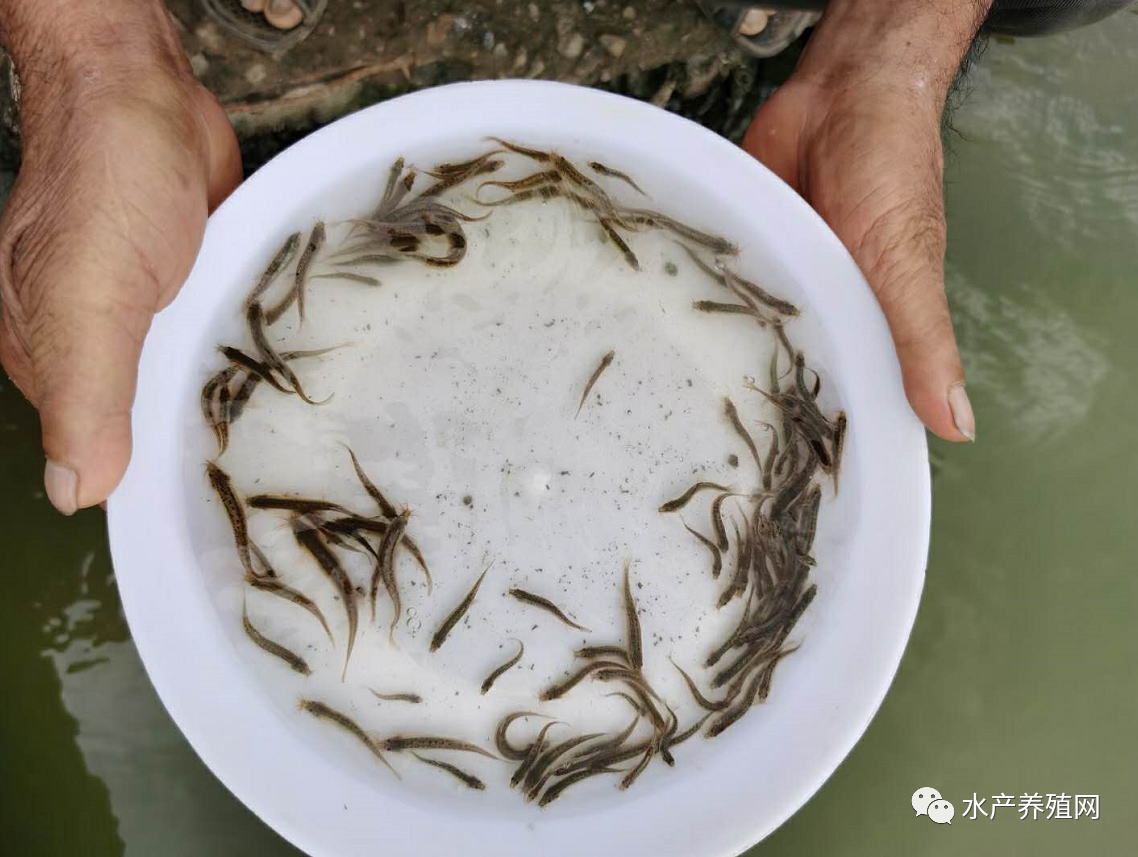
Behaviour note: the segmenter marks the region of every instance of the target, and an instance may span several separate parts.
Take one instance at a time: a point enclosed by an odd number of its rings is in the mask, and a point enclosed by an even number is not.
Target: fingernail
[[[58,511],[65,515],[73,515],[78,509],[78,481],[76,473],[70,468],[48,459],[45,464],[44,475],[45,490],[49,500]]]
[[[963,382],[956,382],[949,387],[947,397],[949,406],[952,413],[955,425],[959,432],[966,437],[969,441],[974,442],[976,438],[975,420],[973,410]]]

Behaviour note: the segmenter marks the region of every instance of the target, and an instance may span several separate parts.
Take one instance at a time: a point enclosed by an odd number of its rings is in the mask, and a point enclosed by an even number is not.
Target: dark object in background
[[[269,52],[282,51],[306,38],[318,23],[327,5],[327,0],[293,0],[303,15],[301,24],[286,31],[272,26],[260,12],[251,12],[238,0],[201,0],[202,7],[209,17],[225,30],[256,47]]]
[[[985,30],[991,33],[1015,36],[1043,35],[1074,28],[1099,21],[1130,4],[1131,0],[996,0],[985,24]],[[823,11],[828,0],[721,0],[699,0],[701,6],[714,18],[733,29],[739,17],[748,10],[754,8],[805,11]]]
[[[1063,30],[1071,29],[1096,22],[1120,10],[1130,4],[1131,0],[996,0],[984,27],[991,33],[1015,36],[1043,35]]]

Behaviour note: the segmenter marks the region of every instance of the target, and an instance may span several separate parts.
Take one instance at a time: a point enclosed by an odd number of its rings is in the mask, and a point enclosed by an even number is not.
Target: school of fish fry
[[[735,726],[778,690],[778,675],[806,639],[794,629],[817,593],[813,544],[825,497],[837,492],[846,418],[823,394],[823,377],[793,341],[798,307],[738,272],[733,242],[654,207],[645,182],[626,166],[488,137],[469,157],[428,166],[401,157],[377,179],[383,192],[372,210],[347,220],[311,220],[283,240],[241,301],[241,338],[218,344],[199,397],[210,449],[202,477],[202,514],[216,536],[200,553],[205,572],[252,673],[319,741],[380,781],[473,801],[493,792],[543,808],[569,793],[613,794],[654,777],[681,776],[685,754]]]

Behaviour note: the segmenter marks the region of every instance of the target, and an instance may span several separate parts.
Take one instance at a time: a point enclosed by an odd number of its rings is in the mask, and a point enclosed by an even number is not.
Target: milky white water
[[[375,622],[361,597],[359,633],[343,679],[347,619],[334,587],[295,541],[284,512],[249,510],[250,533],[286,583],[316,600],[332,628],[335,647],[310,615],[280,599],[244,587],[229,524],[203,476],[198,541],[203,573],[250,672],[304,733],[384,788],[465,796],[462,785],[435,769],[389,754],[404,778],[400,784],[353,738],[296,710],[298,697],[324,701],[380,737],[399,733],[449,735],[493,748],[494,728],[507,712],[537,708],[568,723],[559,736],[623,729],[631,712],[609,683],[584,683],[560,701],[537,703],[539,692],[581,664],[571,654],[579,646],[624,643],[620,574],[627,559],[644,631],[646,676],[679,714],[681,731],[701,715],[668,658],[708,683],[700,664],[738,619],[742,598],[719,611],[714,604],[726,580],[711,580],[709,553],[682,526],[711,533],[706,492],[678,513],[660,514],[656,508],[701,479],[748,491],[758,476],[746,448],[723,416],[723,396],[731,396],[762,450],[766,436],[756,421],[776,418],[769,403],[743,386],[750,375],[765,378],[775,338],[748,316],[696,312],[694,300],[732,301],[732,295],[699,270],[667,232],[645,231],[628,237],[642,270],[634,273],[592,219],[560,200],[499,207],[487,221],[467,224],[468,253],[455,268],[435,268],[409,261],[365,271],[383,279],[379,289],[343,280],[312,279],[303,326],[293,309],[269,329],[279,350],[342,347],[326,355],[292,363],[317,408],[262,384],[231,433],[229,449],[218,460],[242,496],[270,492],[330,500],[370,517],[379,512],[354,475],[346,447],[354,449],[365,471],[395,505],[412,510],[408,531],[421,547],[435,579],[432,593],[410,555],[401,551],[397,570],[404,610],[390,644],[391,602],[381,593]],[[437,754],[487,781],[477,807],[519,803],[506,787],[512,767],[465,753]],[[242,601],[259,630],[304,658],[314,672],[306,679],[251,644],[241,631]],[[427,651],[432,635],[482,571],[489,570],[474,604],[437,653]],[[549,598],[591,633],[577,631],[505,594],[515,585]],[[338,552],[354,582],[366,591],[373,568],[369,556]],[[483,697],[478,687],[489,672],[517,651],[522,640],[525,656]],[[311,273],[325,273],[345,229],[329,226],[329,242]],[[586,381],[609,350],[616,356],[575,416]],[[711,746],[699,736],[675,751],[682,767]],[[422,705],[377,700],[370,691],[418,693]],[[216,452],[204,426],[199,447],[187,450],[196,464]],[[542,723],[532,718],[510,732],[522,744]],[[584,796],[613,785],[600,777],[572,791]],[[466,211],[479,212],[463,190],[445,201]],[[524,176],[533,166],[513,161],[501,177]],[[637,791],[668,771],[655,760]],[[644,204],[631,190],[613,188],[626,202]]]

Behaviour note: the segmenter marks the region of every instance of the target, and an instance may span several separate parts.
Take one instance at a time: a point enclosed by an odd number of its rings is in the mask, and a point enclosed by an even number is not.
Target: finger
[[[889,210],[853,247],[855,257],[875,291],[889,324],[902,370],[906,394],[915,413],[928,428],[943,439],[954,441],[975,441],[975,417],[964,385],[964,374],[943,284],[945,225],[940,205],[913,204]]]
[[[63,264],[49,273],[40,285],[44,300],[37,312],[40,327],[31,356],[35,378],[34,402],[39,410],[43,447],[46,455],[45,486],[50,501],[65,515],[102,501],[114,490],[126,468],[131,448],[130,412],[135,390],[135,374],[142,342],[150,323],[150,310],[111,298],[108,286],[119,278],[138,276],[128,265],[109,260],[99,271],[79,264]],[[69,280],[97,284],[85,290],[67,286]]]
[[[103,500],[113,489],[125,471],[131,442],[129,413],[134,390],[134,379],[126,370],[138,356],[138,340],[133,328],[144,331],[147,323],[141,319],[108,319],[106,309],[84,302],[68,307],[55,296],[47,297],[33,324],[47,316],[48,320],[32,345],[13,326],[12,313],[6,313],[0,335],[0,356],[13,381],[39,410],[43,445],[46,457],[44,482],[49,501],[65,515]]]
[[[975,440],[975,420],[965,388],[963,372],[943,287],[945,224],[943,216],[938,122],[921,120],[898,129],[874,112],[842,116],[822,133],[805,133],[808,114],[818,93],[792,91],[788,85],[774,94],[758,112],[745,137],[743,147],[804,196],[828,222],[856,260],[876,294],[888,320],[903,373],[906,394],[915,413],[930,430],[948,440]],[[882,136],[894,127],[894,135]]]
[[[117,484],[127,465],[131,443],[130,412],[135,386],[135,371],[142,341],[151,319],[148,308],[130,299],[132,294],[141,294],[146,285],[129,282],[143,275],[110,239],[97,266],[58,247],[58,241],[41,269],[19,291],[30,298],[20,303],[28,311],[17,336],[6,321],[4,336],[5,364],[17,366],[18,383],[39,410],[43,446],[47,460],[44,473],[45,487],[49,500],[65,515],[105,499]],[[15,249],[17,269],[21,250],[18,243]]]
[[[196,212],[180,220],[188,232],[183,243],[154,243],[160,264],[150,264],[126,236],[156,242],[137,223],[121,232],[122,222],[96,204],[87,207],[82,218],[68,217],[45,225],[42,217],[26,228],[5,228],[5,314],[0,336],[0,356],[16,382],[39,410],[43,446],[47,459],[44,475],[47,498],[65,515],[105,500],[119,482],[129,459],[131,444],[130,412],[135,390],[137,365],[142,343],[163,293],[175,290],[188,270],[198,243],[205,216],[204,192],[195,204]]]

